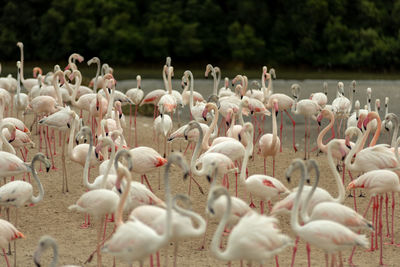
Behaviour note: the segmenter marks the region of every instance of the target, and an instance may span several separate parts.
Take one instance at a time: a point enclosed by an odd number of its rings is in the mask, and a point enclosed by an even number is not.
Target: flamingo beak
[[[291,181],[291,177],[290,176],[286,176],[286,179],[289,184]]]
[[[183,180],[187,180],[188,175],[189,177],[189,172],[187,172],[189,171],[185,172],[183,176]]]
[[[67,122],[67,127],[70,128],[71,128],[70,124],[68,123]]]
[[[241,134],[239,132],[238,137],[239,142],[241,142]]]
[[[212,180],[211,176],[207,175],[206,177],[209,183],[213,182],[212,181]]]
[[[123,118],[122,117],[122,113],[119,113],[119,119]]]
[[[51,166],[46,166],[46,172],[49,172]]]

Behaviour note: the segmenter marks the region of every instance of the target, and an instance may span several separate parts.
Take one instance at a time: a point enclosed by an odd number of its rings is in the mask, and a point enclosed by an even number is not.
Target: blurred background
[[[338,0],[279,1],[239,0],[226,1],[214,0],[138,0],[134,1],[124,0],[42,0],[12,1],[1,1],[0,26],[0,60],[3,64],[3,74],[16,73],[15,61],[19,59],[18,40],[24,43],[26,67],[40,66],[48,72],[56,62],[64,66],[70,53],[77,52],[84,56],[86,61],[95,55],[114,68],[116,79],[133,79],[139,70],[145,77],[161,78],[161,68],[167,56],[171,56],[176,69],[193,69],[195,73],[203,72],[207,63],[220,66],[224,75],[231,76],[242,70],[247,70],[247,75],[254,78],[260,76],[262,65],[276,68],[278,78],[301,79],[305,78],[380,79],[396,79],[396,72],[400,67],[400,30],[400,1]]]

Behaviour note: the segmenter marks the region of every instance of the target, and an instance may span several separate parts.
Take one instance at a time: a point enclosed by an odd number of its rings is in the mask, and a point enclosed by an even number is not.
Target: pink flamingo
[[[29,99],[27,94],[21,93],[20,78],[20,63],[21,62],[17,61],[17,93],[18,94],[14,95],[13,100],[15,107],[17,118],[20,118],[20,112],[26,111],[25,110],[28,105]]]
[[[262,264],[269,258],[281,252],[287,247],[292,245],[293,241],[287,236],[281,233],[280,229],[277,228],[277,219],[258,214],[254,212],[250,212],[243,216],[236,226],[233,229],[228,238],[226,250],[222,252],[219,247],[221,236],[230,215],[232,207],[231,198],[227,190],[222,187],[214,187],[210,193],[207,205],[207,209],[210,213],[214,213],[213,205],[216,199],[223,195],[226,200],[227,206],[211,242],[211,250],[215,257],[225,261],[240,260],[255,261]],[[255,230],[258,234],[256,235],[252,234]]]
[[[240,175],[240,180],[245,186],[248,193],[261,199],[260,202],[260,213],[263,214],[264,212],[264,201],[269,203],[270,200],[276,196],[282,194],[287,194],[291,192],[278,180],[273,177],[265,175],[259,175],[257,174],[249,176],[246,180],[246,171],[249,158],[250,154],[253,149],[253,145],[250,141],[247,146],[242,164]],[[251,199],[250,207],[254,207],[254,204]],[[279,150],[279,145],[277,147]]]
[[[383,196],[381,194],[391,192],[393,196],[395,192],[400,192],[400,185],[398,176],[395,172],[388,170],[374,170],[365,173],[353,181],[348,185],[347,189],[363,188],[371,194],[371,198],[367,207],[365,214],[366,214],[373,199],[374,202],[373,209],[376,210],[376,217],[372,216],[373,220],[376,219],[376,225],[377,229],[375,232],[377,236],[378,232],[380,236],[380,258],[379,265],[383,267],[383,259],[382,252],[383,254],[382,232],[382,206]],[[352,263],[352,254],[349,260],[350,263]],[[373,246],[373,239],[371,239],[371,246]],[[379,225],[378,222],[378,209],[379,211]],[[379,197],[377,196],[379,193]]]
[[[287,110],[292,108],[294,104],[295,103],[293,99],[286,95],[285,94],[275,93],[276,94],[271,94],[268,99],[266,106],[267,109],[272,109],[274,104],[273,105],[273,101],[275,98],[278,102],[278,108],[281,113],[281,117],[280,134],[280,140],[282,139],[283,119],[283,110],[287,115],[290,119],[291,119],[293,127],[293,148],[296,153],[297,149],[295,143],[295,122],[288,112]],[[282,144],[281,142],[280,148],[280,152],[282,152]]]
[[[318,103],[318,105],[322,108],[324,108],[328,101],[327,95],[328,93],[328,86],[327,82],[324,82],[323,85],[323,92],[312,93],[310,96],[310,99]]]
[[[15,226],[18,222],[18,208],[28,204],[35,204],[39,202],[43,199],[44,194],[44,190],[42,185],[37,175],[36,171],[34,167],[36,161],[40,161],[44,163],[48,172],[51,166],[51,165],[49,160],[42,153],[38,153],[34,156],[30,165],[24,162],[21,163],[14,161],[12,156],[17,157],[11,154],[7,155],[7,159],[2,159],[6,152],[2,152],[4,153],[0,154],[1,159],[5,165],[1,164],[3,167],[7,167],[7,169],[1,172],[3,175],[11,172],[16,174],[18,168],[20,173],[22,168],[26,169],[21,172],[26,172],[30,171],[32,175],[38,186],[39,193],[37,197],[33,195],[33,188],[31,184],[27,182],[18,180],[10,182],[0,187],[0,206],[8,208],[9,207],[16,207],[16,215]],[[14,263],[16,263],[16,255],[17,253],[15,240],[14,242]]]
[[[164,158],[166,158],[167,153],[169,149],[167,149],[167,138],[169,134],[172,130],[173,129],[173,125],[171,117],[167,114],[162,114],[162,113],[154,120],[153,124],[153,128],[155,133],[157,145],[159,146],[159,138],[160,134],[164,140]]]
[[[75,124],[78,123],[78,117],[76,113],[67,106],[67,107],[44,118],[39,121],[39,125],[44,125],[51,128],[54,128],[61,132],[64,132],[62,142],[62,151],[61,155],[62,161],[63,178],[62,185],[62,192],[69,192],[68,185],[67,170],[65,162],[65,148],[66,138],[68,131],[72,127],[76,127]]]
[[[292,228],[297,235],[305,241],[322,249],[325,251],[326,266],[329,267],[328,260],[329,254],[333,254],[337,251],[346,249],[356,245],[366,247],[369,245],[365,235],[359,235],[355,233],[348,228],[338,223],[332,221],[326,220],[311,221],[301,226],[298,221],[298,217],[300,200],[304,185],[304,182],[306,178],[306,167],[303,161],[296,158],[286,172],[286,177],[290,177],[290,176],[294,169],[299,168],[301,169],[301,178],[299,186],[297,190],[293,209],[291,213],[291,224]],[[332,262],[336,262],[334,256],[332,256]]]
[[[51,263],[50,264],[51,267],[56,267],[58,263],[58,246],[56,240],[50,236],[45,235],[40,238],[38,245],[34,253],[33,258],[35,265],[39,267],[42,266],[40,262],[41,257],[42,253],[48,249],[48,248],[52,248],[53,250],[53,258]],[[76,265],[66,265],[68,266],[63,266],[66,267],[79,267]]]
[[[300,87],[298,84],[293,84],[291,87],[292,92],[295,99],[295,102],[291,110],[293,114],[303,115],[305,119],[305,137],[304,160],[309,159],[310,155],[309,153],[310,133],[310,128],[311,124],[310,119],[314,117],[321,109],[317,102],[314,101],[309,99],[303,99],[299,101],[298,102]]]
[[[126,94],[134,104],[135,106],[134,121],[135,141],[135,147],[139,146],[138,145],[137,140],[137,130],[136,121],[138,106],[141,102],[143,100],[144,94],[143,90],[141,90],[141,76],[137,74],[136,78],[137,82],[137,87],[135,88],[129,89],[126,93]],[[129,134],[128,143],[130,147],[131,145],[132,119],[132,105],[130,105],[130,119]]]
[[[173,113],[175,110],[177,106],[177,102],[175,98],[172,94],[172,83],[171,81],[173,74],[174,76],[173,67],[168,67],[167,71],[168,73],[168,93],[164,94],[159,100],[157,105],[159,110],[161,114],[168,113]]]
[[[171,228],[172,219],[171,200],[168,175],[170,166],[173,162],[182,165],[183,163],[182,157],[177,157],[173,154],[169,156],[169,161],[165,169],[164,182],[165,180],[165,194],[167,205],[167,210],[165,218],[165,227],[166,231],[160,235],[154,230],[137,219],[130,220],[124,223],[122,219],[124,204],[128,196],[131,184],[131,177],[130,172],[123,166],[117,168],[118,177],[116,186],[119,190],[119,184],[123,178],[127,179],[126,187],[119,202],[116,214],[116,224],[117,228],[113,236],[103,246],[102,251],[118,257],[129,264],[131,264],[135,261],[139,261],[141,266],[143,265],[143,261],[146,257],[162,248],[170,239],[172,234],[172,226]],[[140,236],[136,235],[141,232]]]
[[[0,219],[0,247],[2,248],[3,254],[4,255],[7,266],[7,267],[11,267],[10,263],[9,263],[5,249],[11,241],[12,241],[19,238],[25,238],[25,237],[21,232],[16,229],[16,227],[6,220]]]
[[[266,176],[266,158],[270,155],[273,159],[273,172],[272,176],[275,176],[275,157],[277,154],[279,150],[280,146],[280,140],[278,136],[277,135],[277,127],[276,116],[278,112],[279,108],[278,107],[278,103],[277,99],[273,99],[272,122],[272,134],[266,134],[262,135],[259,141],[259,146],[261,150],[261,154],[264,159],[264,173]]]

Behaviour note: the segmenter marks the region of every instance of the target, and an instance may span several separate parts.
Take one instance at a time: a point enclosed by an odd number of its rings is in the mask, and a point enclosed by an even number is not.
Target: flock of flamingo
[[[207,65],[205,75],[214,78],[211,96],[205,97],[194,90],[194,79],[191,71],[185,71],[182,80],[183,93],[172,89],[173,68],[169,57],[162,70],[165,88],[154,90],[145,95],[141,88],[141,77],[137,75],[137,87],[123,92],[117,90],[112,68],[95,57],[88,61],[88,65],[97,64],[97,73],[88,86],[82,85],[82,76],[76,64],[85,59],[77,53],[72,54],[64,71],[57,64],[53,71],[44,75],[39,67],[34,69],[34,78],[24,79],[23,43],[19,42],[21,60],[17,62],[17,79],[10,76],[0,78],[0,176],[4,178],[4,184],[0,188],[0,206],[5,208],[7,215],[11,208],[40,204],[45,191],[35,169],[57,172],[54,159],[57,147],[61,145],[62,179],[62,193],[69,192],[66,158],[83,166],[83,183],[87,190],[75,203],[70,203],[69,210],[85,213],[85,221],[80,228],[90,227],[92,219],[97,222],[97,243],[93,244],[98,266],[102,266],[102,256],[111,255],[132,266],[134,262],[142,263],[150,256],[150,266],[161,264],[159,251],[170,242],[175,242],[173,265],[177,266],[177,253],[179,241],[203,236],[200,247],[205,248],[208,218],[213,217],[220,221],[211,241],[210,249],[213,256],[222,261],[232,262],[265,264],[271,257],[279,267],[279,253],[293,247],[291,266],[294,266],[299,238],[307,242],[308,266],[310,266],[310,245],[318,247],[325,252],[326,266],[343,266],[342,250],[353,250],[347,262],[353,265],[353,256],[357,246],[380,251],[379,265],[383,265],[383,209],[386,213],[387,236],[395,245],[394,234],[395,193],[400,192],[398,147],[400,138],[396,140],[399,126],[398,115],[388,112],[388,98],[385,99],[386,114],[383,122],[379,116],[380,100],[375,101],[375,112],[371,108],[371,88],[367,89],[366,109],[361,109],[360,100],[352,104],[357,82],[350,83],[350,98],[345,97],[344,83],[339,81],[336,98],[329,104],[327,96],[327,83],[322,84],[323,92],[316,92],[306,99],[300,99],[300,85],[292,84],[288,95],[273,92],[274,69],[262,68],[261,81],[252,83],[249,90],[247,76],[238,75],[232,80],[232,90],[226,77],[224,86],[218,90],[221,74],[220,68]],[[297,188],[289,189],[275,175],[275,159],[282,151],[283,112],[289,117],[293,125],[293,150],[297,151],[295,140],[295,121],[291,115],[301,115],[305,117],[304,158],[295,158],[286,170],[285,177],[291,183],[292,173],[298,171],[301,177]],[[318,123],[317,151],[325,154],[338,191],[337,198],[318,185],[320,169],[316,161],[310,158],[310,130],[313,122]],[[140,144],[136,122],[138,107],[147,104],[154,104],[154,138],[159,145],[159,135],[163,138],[163,148],[154,149]],[[18,229],[18,212],[14,221],[0,219],[0,244],[8,267],[10,263],[6,251],[14,240],[14,266],[16,266],[16,239],[25,237]],[[190,192],[192,181],[204,195],[203,187],[196,181],[201,177],[207,178],[210,183],[207,200],[203,203],[206,210],[205,217],[191,210]],[[189,179],[188,194],[171,195],[169,176],[171,163],[182,169],[182,179]],[[51,266],[57,266],[58,252],[56,240],[49,236],[43,236],[32,259],[36,265],[41,267],[41,254],[48,248],[53,248],[54,254]],[[279,228],[277,214],[290,214],[290,225],[297,238],[293,240]],[[371,196],[367,208],[362,215],[358,214],[356,188],[361,188]],[[248,162],[259,156],[264,160],[264,174],[249,174]],[[182,153],[173,152],[176,140],[187,140],[185,154],[192,150],[189,165]],[[158,185],[152,184],[147,174],[164,166],[164,182],[158,177]],[[344,206],[346,175],[352,180],[347,186],[354,199],[354,207]],[[192,121],[181,127],[180,111],[188,104]],[[376,144],[382,130],[393,134],[390,144]],[[31,138],[31,131],[38,135],[37,152],[29,162],[28,150],[36,147]],[[129,125],[122,111],[123,105],[130,105]],[[99,168],[99,176],[89,182],[91,168]],[[25,116],[34,113],[34,122],[28,127],[25,123]],[[272,172],[267,176],[266,159],[272,157]],[[272,133],[265,133],[264,126],[271,116]],[[106,237],[106,227],[109,222],[114,222],[112,234]],[[31,174],[40,194],[34,197]],[[238,186],[243,187],[245,194],[242,199],[238,197]],[[372,220],[365,219],[372,202]],[[323,119],[330,122],[323,130],[319,128]],[[141,182],[132,181],[133,174],[141,175]],[[390,223],[388,201],[390,194],[392,199]],[[156,196],[164,186],[164,199]],[[281,116],[279,135],[277,121],[279,112]],[[228,190],[233,182],[235,187],[231,196]],[[309,185],[311,177],[311,172],[315,172],[315,180]],[[260,211],[256,211],[255,200],[259,200]],[[15,180],[14,176],[23,174],[23,180]],[[327,141],[322,140],[330,131],[331,135]],[[361,232],[370,234],[370,241]],[[243,116],[252,117],[246,123]],[[224,235],[228,236],[227,241],[221,241]],[[29,94],[21,93],[23,87]],[[369,143],[369,134],[374,135]]]

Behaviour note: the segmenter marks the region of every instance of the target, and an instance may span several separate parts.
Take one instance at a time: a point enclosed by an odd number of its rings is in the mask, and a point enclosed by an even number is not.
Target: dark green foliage
[[[391,1],[385,0],[306,0],[302,1],[290,0],[277,1],[267,0],[262,1],[250,0],[246,1],[196,0],[135,0],[38,0],[16,1],[1,1],[0,18],[0,61],[18,59],[17,41],[24,42],[26,59],[54,61],[64,59],[73,52],[79,52],[87,58],[98,56],[105,62],[124,64],[131,64],[135,62],[159,62],[168,55],[178,62],[232,62],[249,65],[266,64],[304,66],[323,68],[380,69],[400,68],[400,0]]]

